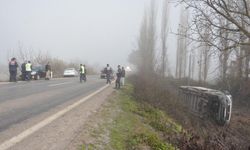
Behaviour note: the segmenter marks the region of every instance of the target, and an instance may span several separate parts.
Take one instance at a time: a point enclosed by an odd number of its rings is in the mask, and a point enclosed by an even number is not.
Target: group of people
[[[9,81],[12,82],[17,82],[17,70],[19,66],[17,62],[16,58],[13,57],[10,61],[9,64],[9,71],[10,77]],[[31,77],[32,65],[30,61],[29,61],[27,62],[26,62],[21,65],[22,79],[25,80],[30,80]]]
[[[31,79],[32,65],[31,61],[25,61],[21,66],[21,79],[24,81],[30,81]],[[12,82],[17,82],[17,71],[19,66],[17,62],[17,59],[13,57],[10,61],[9,64],[9,71],[10,77],[9,81]],[[51,67],[49,63],[50,62],[48,62],[45,67],[46,75],[45,79],[47,80],[50,79],[51,75]]]
[[[126,71],[125,73],[125,68],[120,66],[121,65],[118,65],[116,73],[116,77],[115,86],[116,89],[120,89],[122,85],[123,87],[125,84],[125,77]],[[113,73],[113,71],[109,64],[107,64],[106,69],[105,67],[104,71],[106,75],[107,82],[105,83],[110,84],[111,84],[111,76]]]
[[[22,80],[30,81],[31,79],[32,66],[31,61],[25,61],[21,66],[21,71],[22,75],[21,76]],[[118,89],[125,85],[125,68],[118,65],[117,72],[116,70],[116,75],[115,88]],[[19,66],[18,65],[16,58],[12,58],[9,64],[10,82],[17,82],[17,70]],[[86,66],[82,64],[80,64],[80,70],[79,68],[80,76],[80,80],[81,84],[83,80],[85,82],[87,81],[86,74]],[[110,67],[108,63],[107,66],[104,71],[106,75],[107,82],[105,83],[110,84],[111,84],[111,78],[113,74],[113,71],[111,67]],[[49,62],[48,62],[45,67],[46,75],[45,79],[50,79],[51,66],[50,66]]]

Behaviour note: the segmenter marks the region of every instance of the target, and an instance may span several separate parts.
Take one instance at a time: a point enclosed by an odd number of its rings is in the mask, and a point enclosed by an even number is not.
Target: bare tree
[[[198,77],[200,84],[202,81],[202,72],[203,60],[203,56],[201,48],[198,52],[199,52],[199,56],[198,65],[199,70],[198,73]]]
[[[188,85],[190,85],[190,81],[192,72],[192,60],[191,62],[192,58],[192,54],[190,52],[189,58],[188,71]]]
[[[191,59],[192,57],[192,61],[191,74],[191,79],[194,79],[194,75],[196,67],[196,54],[194,50],[191,50],[191,57],[192,55]]]
[[[194,41],[206,44],[215,52],[219,52],[220,71],[222,79],[225,80],[227,75],[228,65],[230,56],[232,50],[237,50],[236,54],[238,66],[238,77],[241,78],[243,77],[243,71],[246,78],[248,78],[247,73],[249,66],[247,69],[248,61],[248,53],[249,49],[247,48],[250,44],[249,40],[250,36],[250,1],[244,0],[201,0],[197,1],[193,0],[182,0],[188,8],[192,8],[192,14],[194,15],[191,26],[189,28],[193,31],[187,36]],[[202,32],[208,25],[210,28],[210,38],[206,38]],[[245,67],[243,70],[243,66]]]
[[[180,17],[180,22],[178,32],[177,52],[176,55],[176,77],[179,78],[186,77],[186,73],[187,59],[187,40],[186,36],[188,32],[188,12],[183,9],[182,9]]]
[[[162,47],[161,58],[161,73],[162,77],[164,77],[167,70],[165,69],[169,68],[168,65],[169,61],[168,63],[167,48],[167,44],[168,30],[168,26],[169,10],[169,0],[164,0],[163,3],[162,14],[161,33],[161,43]],[[167,74],[169,73],[168,71]]]
[[[133,51],[130,56],[130,61],[131,61],[136,65],[139,72],[141,74],[144,76],[151,76],[154,72],[156,62],[155,59],[155,55],[156,35],[156,11],[155,2],[156,1],[152,0],[151,3],[149,11],[145,11],[145,12],[141,26],[140,30],[140,34],[138,40],[138,46],[137,50]]]
[[[246,45],[248,46],[245,46],[245,56],[246,54],[245,61],[245,80],[248,81],[249,80],[250,68],[250,64],[249,66],[250,60],[250,46]],[[250,43],[250,38],[248,38],[248,42]]]
[[[193,0],[181,0],[190,8],[192,8],[194,16],[194,25],[205,26],[205,25],[209,25],[214,29],[212,33],[214,40],[206,42],[209,42],[210,45],[221,50],[219,46],[218,48],[218,40],[214,39],[218,39],[222,35],[218,31],[222,29],[226,31],[231,33],[232,35],[236,35],[240,33],[249,38],[250,38],[250,29],[245,26],[250,26],[250,18],[249,11],[250,7],[250,2],[245,0],[201,0],[197,1]],[[235,36],[231,36],[226,39],[230,41],[228,46],[227,49],[230,49],[238,46],[239,45],[250,45],[247,41],[242,41]],[[223,18],[228,22],[226,26],[223,24],[219,24],[220,19],[221,19]],[[197,27],[196,30],[197,32]]]
[[[219,37],[221,45],[220,44],[221,50],[219,55],[220,69],[220,74],[222,79],[222,83],[223,82],[225,83],[227,78],[228,64],[229,58],[231,51],[232,50],[227,50],[227,48],[229,44],[229,43],[226,39],[230,38],[229,37],[229,32],[228,32],[224,29],[220,29],[222,30],[219,30],[220,37]],[[221,19],[219,21],[220,26],[226,26],[224,27],[228,28],[229,24],[227,20],[222,17],[220,17]]]

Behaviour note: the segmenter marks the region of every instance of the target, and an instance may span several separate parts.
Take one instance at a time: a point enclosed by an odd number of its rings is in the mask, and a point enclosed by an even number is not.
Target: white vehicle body
[[[75,68],[68,68],[64,70],[63,76],[66,77],[74,77],[78,76],[78,73]]]
[[[232,97],[229,93],[225,92],[226,93],[216,90],[202,87],[188,86],[180,86],[179,89],[179,94],[181,99],[186,105],[190,110],[192,113],[202,118],[206,117],[204,116],[209,116],[213,118],[218,124],[222,125],[227,124],[230,122],[232,109]]]

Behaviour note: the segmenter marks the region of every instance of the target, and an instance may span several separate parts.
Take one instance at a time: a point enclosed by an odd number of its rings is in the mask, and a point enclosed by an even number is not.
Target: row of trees
[[[193,15],[188,22],[182,23],[182,22],[186,17],[181,17],[181,23],[182,27],[180,27],[179,38],[183,38],[192,42],[195,46],[195,50],[185,49],[185,52],[181,54],[177,53],[177,62],[183,57],[187,58],[186,52],[190,54],[190,56],[197,56],[198,60],[197,59],[198,77],[199,81],[204,83],[207,81],[208,71],[211,64],[218,66],[214,69],[219,73],[219,82],[222,87],[230,90],[233,92],[238,91],[250,84],[248,83],[250,72],[250,65],[249,67],[250,59],[250,1],[246,0],[201,0],[197,1],[191,0],[183,0],[181,1],[191,13]],[[192,72],[193,68],[197,66],[192,63],[189,63],[189,72]],[[188,45],[185,43],[178,43],[178,50]],[[180,68],[182,74],[186,74],[186,70],[181,68],[181,65],[177,63],[177,68]],[[184,76],[176,75],[179,79]],[[191,57],[190,59],[195,59]]]
[[[45,65],[49,62],[51,66],[54,74],[54,77],[61,77],[63,74],[64,69],[69,68],[74,68],[78,69],[79,68],[79,64],[84,64],[86,65],[88,70],[88,74],[96,74],[96,71],[94,67],[90,65],[85,62],[85,63],[81,60],[76,60],[68,62],[62,59],[53,57],[47,52],[39,51],[35,50],[31,48],[30,49],[26,48],[20,44],[19,43],[18,49],[14,50],[9,50],[7,55],[7,59],[9,62],[9,59],[13,57],[17,58],[19,64],[20,64],[26,61],[31,61],[34,66],[39,65]]]
[[[185,78],[199,80],[201,84],[207,83],[210,69],[214,71],[213,78],[216,78],[221,87],[229,90],[232,92],[242,89],[249,82],[244,82],[249,80],[250,64],[250,1],[246,0],[201,0],[197,1],[193,0],[181,0],[180,3],[183,7],[181,11],[177,42],[175,78]],[[163,77],[171,75],[168,59],[167,50],[168,25],[169,11],[169,0],[164,0],[163,4],[160,35],[157,37],[157,11],[155,1],[152,0],[150,7],[145,13],[141,26],[141,28],[138,40],[138,47],[133,51],[129,57],[130,62],[136,65],[139,73],[145,77],[157,73]],[[160,52],[156,50],[157,43],[161,43]],[[160,53],[160,57],[156,56]]]
[[[160,47],[159,56],[157,56],[156,47],[158,41],[157,40],[157,23],[156,25],[157,19],[157,11],[156,2],[153,0],[151,2],[150,8],[146,10],[142,22],[138,40],[137,42],[138,47],[131,53],[129,57],[129,61],[136,66],[138,73],[144,78],[148,78],[152,77],[155,73],[155,72],[159,75],[163,77],[170,74],[169,61],[168,62],[167,47],[167,41],[169,29],[168,27],[169,11],[169,4],[168,0],[165,0],[163,3],[161,23],[161,29],[159,37],[160,37]],[[161,59],[156,59],[158,57]]]

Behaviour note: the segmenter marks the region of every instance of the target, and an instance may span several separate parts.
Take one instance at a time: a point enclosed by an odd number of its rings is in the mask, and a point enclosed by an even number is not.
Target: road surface
[[[54,79],[49,81],[41,80],[37,81],[23,82],[4,84],[0,84],[0,150],[5,148],[4,143],[10,144],[9,148],[14,149],[61,149],[68,144],[59,146],[54,143],[52,139],[44,142],[42,145],[39,145],[39,140],[46,140],[48,136],[53,136],[57,133],[51,135],[45,132],[54,132],[55,129],[42,129],[46,131],[36,136],[33,132],[34,128],[33,127],[47,119],[48,123],[48,117],[53,115],[75,103],[92,93],[105,86],[105,80],[101,80],[96,76],[89,76],[87,83],[79,83],[78,78],[72,78]],[[81,108],[78,112],[71,112],[68,119],[74,118],[78,113],[78,117],[82,117],[70,121],[72,128],[74,126],[71,121],[84,122],[81,113],[85,114],[85,120],[88,115],[86,115],[95,109],[99,109],[97,105],[100,102],[92,100],[92,104],[86,104],[89,108]],[[60,123],[53,126],[57,126],[56,129],[60,128]],[[64,130],[69,127],[62,124]],[[28,144],[33,146],[31,147],[24,147]],[[34,138],[30,138],[30,131]],[[60,115],[64,117],[68,115],[64,114]],[[77,128],[78,128],[82,125],[78,123],[74,124],[79,124]],[[41,126],[36,132],[40,132]],[[81,107],[84,107],[85,104],[81,104]],[[57,136],[52,138],[61,138]],[[72,133],[76,131],[68,131]],[[38,141],[34,141],[36,137]],[[57,140],[59,143],[63,141]],[[22,140],[15,140],[19,138]],[[67,139],[64,139],[64,144],[65,142]],[[103,99],[100,96],[99,99]],[[57,132],[63,132],[62,130]],[[27,140],[25,145],[25,139]]]

